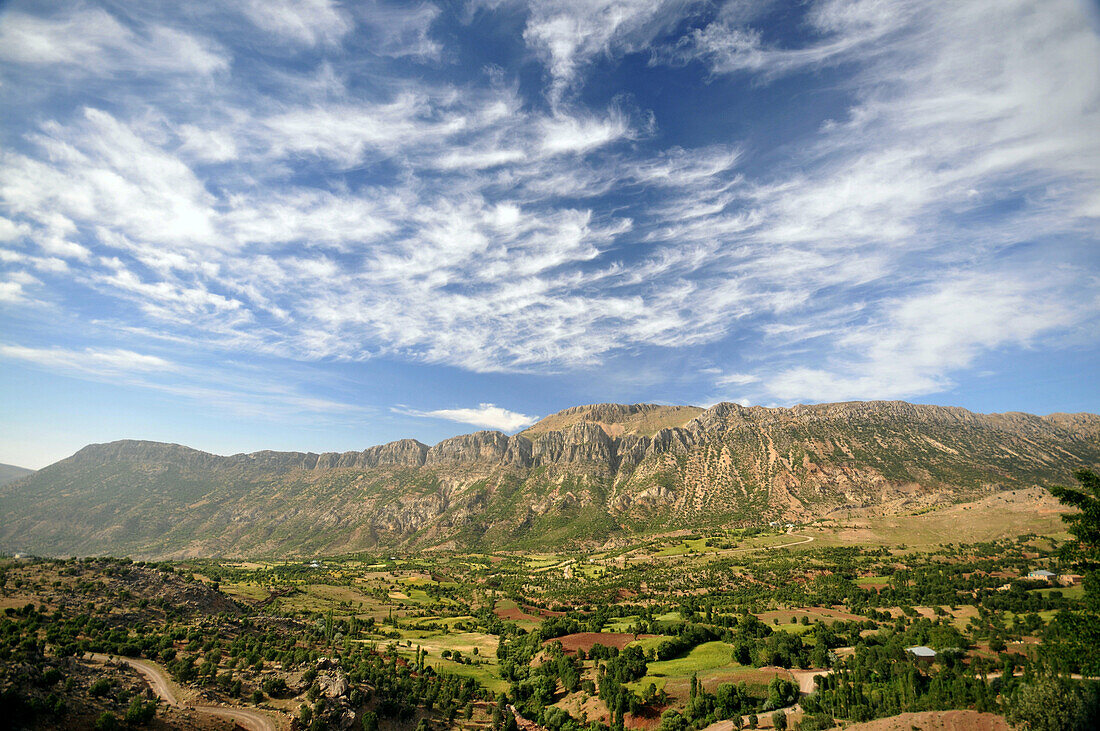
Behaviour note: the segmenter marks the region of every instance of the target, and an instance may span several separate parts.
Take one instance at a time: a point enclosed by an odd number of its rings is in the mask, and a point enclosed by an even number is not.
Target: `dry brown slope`
[[[546,417],[520,433],[530,438],[547,432],[563,430],[581,422],[589,422],[597,424],[610,436],[616,437],[628,434],[651,437],[662,429],[682,427],[704,411],[701,407],[682,405],[639,404],[629,405],[604,403],[572,407]]]

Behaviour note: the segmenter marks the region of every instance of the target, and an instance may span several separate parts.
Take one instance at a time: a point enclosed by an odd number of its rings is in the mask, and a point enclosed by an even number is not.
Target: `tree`
[[[1100,658],[1094,649],[1100,645],[1100,476],[1090,470],[1079,470],[1073,474],[1082,489],[1052,486],[1051,491],[1064,505],[1078,508],[1079,512],[1063,515],[1063,519],[1074,538],[1063,546],[1063,556],[1084,573],[1085,612],[1060,611],[1046,629],[1041,651],[1051,670],[1062,673],[1080,672],[1090,676],[1100,672]]]
[[[156,701],[143,701],[140,696],[134,696],[132,699],[125,716],[126,723],[131,726],[143,726],[148,724],[154,718],[156,711]]]
[[[1007,719],[1015,727],[1029,731],[1082,731],[1095,728],[1100,717],[1096,690],[1091,687],[1057,678],[1042,678],[1020,687],[1013,697],[1006,714]]]
[[[1083,572],[1086,600],[1093,611],[1100,611],[1100,476],[1087,468],[1074,472],[1074,476],[1082,489],[1062,486],[1051,487],[1050,491],[1062,504],[1078,508],[1080,512],[1062,515],[1062,519],[1075,539],[1066,543],[1062,554]]]

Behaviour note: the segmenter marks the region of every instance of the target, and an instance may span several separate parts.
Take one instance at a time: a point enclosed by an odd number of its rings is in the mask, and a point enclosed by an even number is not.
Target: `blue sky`
[[[129,437],[178,442],[221,453],[261,449],[348,450],[412,435],[428,443],[478,427],[514,431],[561,407],[601,401],[786,405],[852,399],[903,399],[993,411],[1099,411],[1100,11],[1085,0],[862,0],[754,1],[569,0],[408,3],[265,0],[149,2],[9,2],[0,13],[0,461],[38,468],[93,442]]]

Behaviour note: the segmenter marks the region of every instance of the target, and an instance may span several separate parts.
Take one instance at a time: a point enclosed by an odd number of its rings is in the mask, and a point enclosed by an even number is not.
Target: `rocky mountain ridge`
[[[265,451],[221,457],[178,445],[131,441],[94,445],[0,490],[0,511],[11,517],[0,529],[0,548],[54,553],[129,552],[135,555],[230,554],[359,550],[380,545],[465,547],[590,542],[644,530],[759,521],[766,517],[799,520],[845,508],[951,502],[999,489],[1069,482],[1072,469],[1100,464],[1100,415],[976,414],[965,409],[894,402],[851,402],[782,408],[748,407],[725,403],[708,408],[601,404],[565,410],[543,421],[558,428],[533,429],[511,436],[490,430],[461,435],[430,446],[409,438],[355,452],[321,454]]]

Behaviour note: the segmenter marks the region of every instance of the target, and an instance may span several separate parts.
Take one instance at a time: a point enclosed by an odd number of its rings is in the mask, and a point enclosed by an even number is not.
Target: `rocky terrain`
[[[602,404],[565,410],[514,436],[488,430],[460,436],[429,446],[409,438],[357,452],[315,454],[267,451],[223,457],[176,445],[131,440],[93,446],[0,489],[0,549],[58,555],[111,553],[145,557],[200,555],[314,554],[368,550],[377,546],[466,548],[597,543],[636,532],[720,524],[756,524],[771,520],[799,521],[843,509],[877,507],[897,511],[974,499],[995,491],[1070,482],[1073,469],[1100,466],[1100,415],[975,414],[964,409],[893,402],[854,402],[783,408],[745,407],[725,402],[709,408]]]

